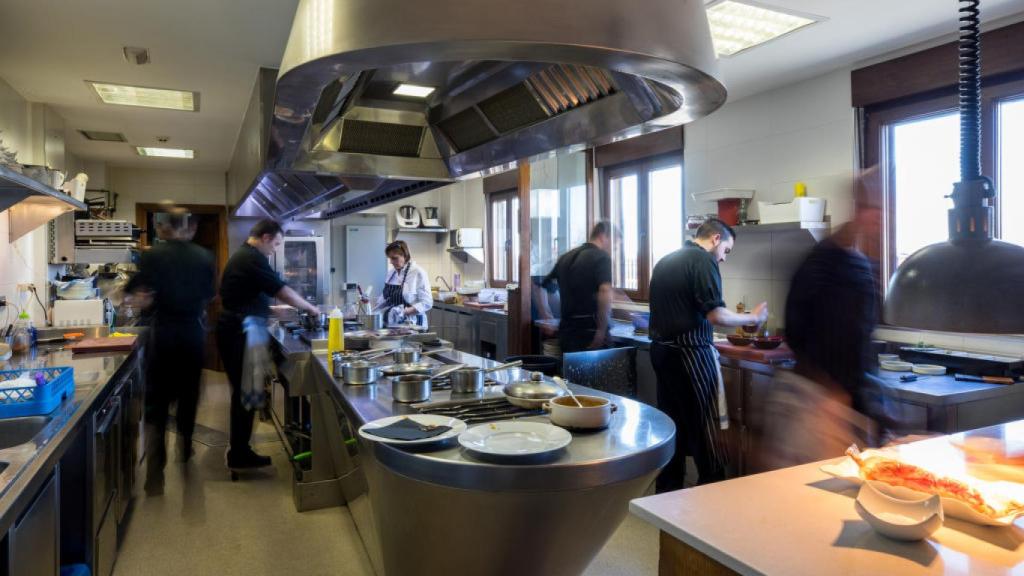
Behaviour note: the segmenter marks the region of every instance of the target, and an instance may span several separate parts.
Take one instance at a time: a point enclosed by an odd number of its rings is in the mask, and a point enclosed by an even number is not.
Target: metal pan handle
[[[506,369],[519,367],[523,364],[522,360],[518,360],[510,362],[504,363],[493,367],[487,368],[482,371],[485,373],[489,373],[497,371]]]
[[[445,375],[449,374],[465,367],[465,364],[453,364],[446,367],[431,375],[431,378],[438,378]]]

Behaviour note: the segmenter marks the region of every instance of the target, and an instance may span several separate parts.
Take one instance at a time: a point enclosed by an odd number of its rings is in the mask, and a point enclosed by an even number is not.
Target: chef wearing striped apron
[[[386,280],[383,291],[377,302],[377,310],[383,313],[385,325],[398,325],[410,322],[427,327],[427,312],[433,305],[428,276],[424,269],[412,261],[408,246],[404,241],[398,240],[389,244],[385,251],[391,265],[392,269]]]
[[[721,431],[728,428],[728,416],[718,354],[713,344],[713,325],[736,326],[760,323],[767,319],[767,304],[760,303],[752,313],[742,314],[729,311],[723,299],[719,263],[724,262],[734,246],[735,231],[718,219],[710,219],[699,228],[693,241],[687,241],[683,247],[661,259],[652,272],[650,288],[650,312],[651,360],[657,376],[658,407],[674,420],[677,430],[675,454],[657,480],[658,492],[683,488],[686,456],[694,457],[699,485],[724,479],[729,460],[727,448]]]

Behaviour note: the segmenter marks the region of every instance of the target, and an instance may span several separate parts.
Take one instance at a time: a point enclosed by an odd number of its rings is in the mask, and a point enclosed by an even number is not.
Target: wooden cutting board
[[[764,350],[756,348],[752,345],[746,346],[737,346],[727,342],[714,343],[721,355],[735,359],[772,364],[794,359],[794,354],[785,343],[773,350]]]
[[[117,352],[131,351],[134,348],[137,340],[137,336],[128,336],[126,337],[116,337],[88,338],[67,347],[72,353],[77,354]]]

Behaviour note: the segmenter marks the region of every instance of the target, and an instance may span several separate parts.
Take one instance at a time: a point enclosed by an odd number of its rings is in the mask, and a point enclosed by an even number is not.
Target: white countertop
[[[1010,527],[983,527],[951,518],[927,541],[908,543],[896,542],[876,533],[855,513],[854,502],[858,488],[843,480],[833,478],[818,470],[824,462],[819,462],[633,500],[630,512],[738,573],[780,575],[862,574],[875,576],[884,574],[1003,575],[1024,576],[1024,516]],[[1004,427],[994,427],[985,431],[1000,430]]]

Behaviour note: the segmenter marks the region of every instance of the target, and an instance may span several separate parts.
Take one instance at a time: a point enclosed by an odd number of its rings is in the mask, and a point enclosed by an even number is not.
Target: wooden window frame
[[[881,235],[882,256],[880,286],[886,286],[896,269],[894,170],[891,154],[892,140],[892,127],[903,122],[922,119],[956,110],[958,103],[956,94],[952,89],[915,97],[909,97],[867,108],[864,113],[865,119],[863,126],[864,140],[863,168],[878,166],[873,185],[882,193],[883,221]],[[1000,102],[1024,96],[1024,74],[1015,74],[1012,79],[1003,77],[999,83],[982,83],[982,140],[981,159],[982,173],[991,178],[998,186],[999,180],[998,144],[999,136],[998,110]],[[1001,192],[997,197],[995,207],[995,234],[998,239],[1002,235]],[[939,194],[944,191],[936,191],[936,200]]]
[[[513,272],[519,265],[519,261],[513,261],[512,254],[512,237],[511,233],[506,240],[506,248],[508,255],[506,262],[506,280],[497,280],[494,276],[494,268],[495,264],[492,257],[492,252],[495,232],[492,207],[495,202],[502,201],[509,201],[509,207],[512,200],[518,199],[519,194],[518,190],[513,188],[486,193],[486,208],[487,236],[485,240],[488,283],[490,287],[504,288],[510,283],[515,283]],[[518,216],[513,214],[511,209],[506,212],[506,223],[510,232],[517,223]]]
[[[627,290],[617,286],[612,286],[634,301],[647,302],[649,298],[650,273],[653,266],[652,259],[650,224],[650,174],[654,171],[676,165],[680,166],[681,181],[680,190],[684,197],[680,219],[685,222],[686,217],[684,159],[682,149],[601,168],[600,180],[601,218],[612,223],[611,210],[610,181],[615,178],[636,173],[638,180],[638,213],[640,229],[639,242],[642,249],[638,259],[637,282],[639,287],[635,290]],[[685,241],[685,226],[683,226],[681,241]]]

